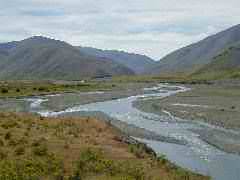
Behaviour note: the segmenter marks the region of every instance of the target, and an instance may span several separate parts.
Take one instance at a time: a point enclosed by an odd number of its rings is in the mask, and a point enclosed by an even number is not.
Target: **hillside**
[[[0,67],[1,68],[0,75],[0,79],[55,79],[74,80],[78,80],[84,77],[90,77],[116,75],[131,75],[135,73],[128,68],[122,65],[105,58],[101,58],[87,55],[81,52],[76,48],[64,42],[46,38],[42,37],[33,37],[19,42],[8,43],[0,45],[0,56],[1,60]]]
[[[79,47],[80,51],[89,55],[98,57],[103,58],[105,58],[113,60],[113,61],[121,64],[131,69],[137,74],[141,74],[152,68],[153,68],[156,63],[153,59],[144,55],[129,53],[123,51],[111,50],[102,50],[93,48],[85,47]]]
[[[1,111],[0,127],[0,178],[5,180],[10,179],[22,180],[29,179],[33,180],[40,179],[55,180],[59,179],[72,180],[124,180],[157,180],[161,179],[174,180],[207,180],[211,178],[195,174],[178,167],[171,163],[163,157],[157,158],[150,149],[143,144],[138,143],[132,144],[126,143],[131,139],[109,124],[98,119],[90,118],[45,118],[28,114],[2,113]]]
[[[232,78],[239,78],[240,76],[240,43],[237,44],[226,49],[224,52],[213,58],[213,62],[210,63],[203,67],[199,70],[197,72],[193,73],[193,77],[199,78],[210,79]]]
[[[216,34],[196,43],[183,48],[173,52],[165,57],[159,61],[157,66],[152,69],[149,73],[158,74],[181,73],[189,74],[202,67],[207,64],[211,63],[217,55],[221,53],[227,48],[240,41],[240,24],[231,28]]]

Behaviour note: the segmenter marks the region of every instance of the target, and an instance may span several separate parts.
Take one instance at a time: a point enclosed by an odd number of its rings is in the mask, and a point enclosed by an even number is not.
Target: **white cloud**
[[[157,59],[176,49],[201,39],[238,23],[240,19],[240,12],[237,7],[240,7],[240,1],[236,0],[204,0],[200,1],[188,0],[123,0],[119,1],[111,0],[35,0],[9,0],[0,3],[0,21],[1,25],[0,34],[0,41],[20,40],[33,35],[42,35],[59,39],[64,40],[75,45],[91,46],[106,49],[120,49],[138,53],[146,54]]]

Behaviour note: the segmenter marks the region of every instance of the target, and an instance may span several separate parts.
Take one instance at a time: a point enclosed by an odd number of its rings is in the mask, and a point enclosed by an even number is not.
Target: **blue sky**
[[[0,32],[0,42],[19,40],[35,35],[41,35],[57,39],[63,40],[74,45],[88,46],[105,49],[117,49],[137,53],[145,54],[156,59],[159,59],[174,50],[202,39],[208,36],[237,24],[240,22],[240,0],[203,0],[199,1],[195,0],[121,0],[44,0],[9,0],[7,1],[1,0],[0,7],[0,21],[1,25]]]

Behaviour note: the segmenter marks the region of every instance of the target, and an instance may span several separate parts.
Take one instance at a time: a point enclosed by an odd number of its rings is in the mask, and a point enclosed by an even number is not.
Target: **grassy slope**
[[[163,157],[158,158],[146,152],[142,145],[129,145],[123,142],[121,138],[122,134],[105,122],[89,118],[70,118],[66,119],[62,118],[55,119],[51,118],[44,118],[37,116],[24,114],[0,113],[0,179],[5,179],[22,180],[28,178],[35,180],[39,179],[82,179],[105,180],[109,179],[128,180],[142,180],[146,179],[165,180],[180,180],[184,179],[203,180],[208,178],[188,172],[171,164]]]
[[[191,70],[196,70],[196,68],[200,68],[212,62],[212,58],[222,52],[227,48],[236,43],[240,41],[240,25],[236,25],[226,30],[216,34],[208,37],[198,42],[185,47],[175,51],[169,54],[165,57],[161,59],[155,67],[150,73],[157,74],[168,73],[170,74],[174,72],[183,72],[187,73],[190,72],[194,72]]]
[[[200,69],[192,75],[193,78],[200,79],[213,79],[211,80],[218,79],[223,79],[240,78],[240,45],[238,44],[234,46],[229,48],[219,55],[215,57],[213,62],[207,65]]]

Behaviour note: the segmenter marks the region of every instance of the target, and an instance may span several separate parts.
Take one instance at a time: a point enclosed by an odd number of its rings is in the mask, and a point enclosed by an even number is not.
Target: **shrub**
[[[44,87],[40,87],[39,86],[38,91],[45,91],[48,90]]]
[[[15,149],[15,154],[19,156],[19,155],[23,155],[25,153],[25,149],[24,146],[20,146]]]
[[[9,146],[14,146],[18,145],[18,142],[15,140],[11,138],[8,143]]]
[[[0,179],[7,180],[34,180],[47,179],[51,180],[55,179],[56,180],[61,178],[63,173],[63,170],[62,161],[58,160],[55,156],[50,156],[46,158],[36,158],[30,157],[14,159],[8,159],[0,161]]]
[[[125,177],[121,179],[128,179],[141,180],[145,179],[144,172],[143,172],[141,167],[137,166],[133,166],[131,167],[129,166],[129,162],[119,162],[111,160],[105,159],[100,151],[95,151],[91,149],[87,149],[80,154],[80,157],[77,163],[75,174],[72,178],[72,179],[76,178],[80,179],[85,178],[89,175],[93,175],[104,174],[110,176],[116,176]]]
[[[4,142],[1,138],[0,141],[0,147],[4,146]]]
[[[7,132],[4,137],[5,139],[6,140],[10,140],[12,136],[11,132]]]
[[[45,138],[41,138],[37,140],[35,140],[33,141],[32,146],[38,147],[36,146],[45,145],[43,144],[47,141],[46,140]]]
[[[20,92],[20,89],[18,88],[17,87],[16,92]]]
[[[19,145],[24,145],[28,144],[28,139],[24,137],[23,137],[19,139],[18,142]]]
[[[144,158],[144,150],[142,146],[140,145],[134,145],[130,144],[129,147],[130,152],[134,154],[137,158]]]
[[[7,154],[4,150],[0,149],[0,160],[2,160],[6,158],[7,158]]]
[[[34,147],[33,150],[33,154],[37,156],[44,156],[48,155],[48,150],[47,146],[42,144],[42,145]]]
[[[1,126],[2,128],[7,129],[13,128],[18,126],[18,123],[16,121],[12,120],[8,120],[4,122]]]
[[[6,88],[2,88],[1,91],[1,93],[6,94],[4,93],[8,93],[8,89]]]
[[[157,157],[157,160],[160,164],[165,165],[167,162],[168,164],[168,161],[165,155],[159,155],[161,156]]]

